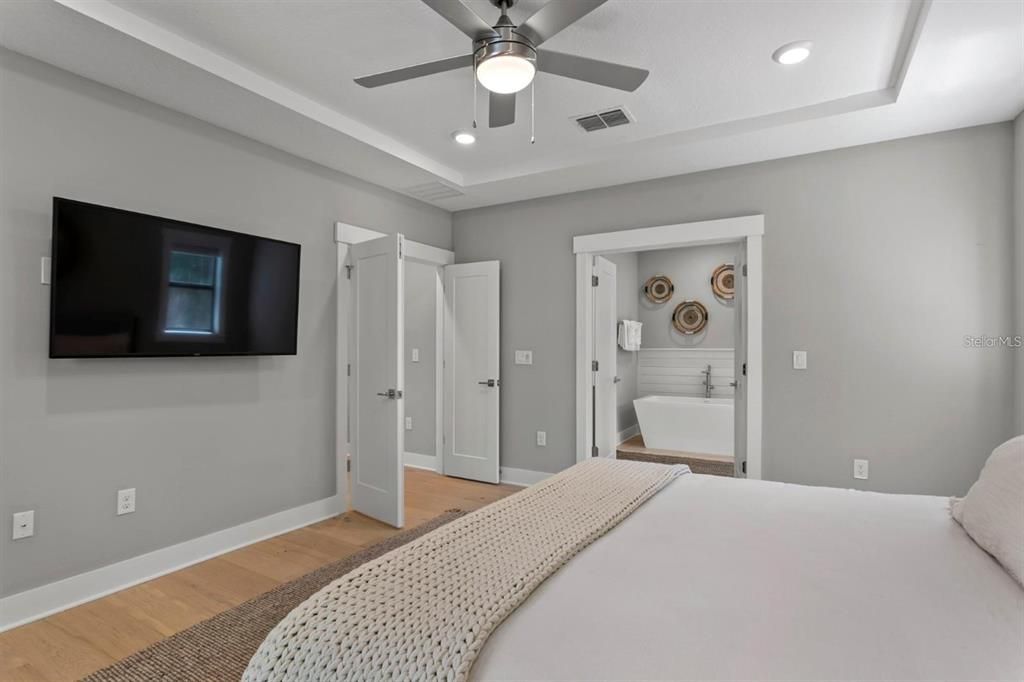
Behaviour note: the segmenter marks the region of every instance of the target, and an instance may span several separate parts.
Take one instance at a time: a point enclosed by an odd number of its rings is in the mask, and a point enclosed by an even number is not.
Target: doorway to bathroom
[[[689,464],[693,472],[761,478],[761,246],[763,215],[579,236],[574,241],[577,264],[577,460],[595,456]]]

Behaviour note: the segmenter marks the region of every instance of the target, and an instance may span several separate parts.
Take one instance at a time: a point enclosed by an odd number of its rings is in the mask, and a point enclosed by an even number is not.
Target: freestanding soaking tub
[[[730,398],[673,397],[652,395],[633,400],[644,444],[648,448],[702,454],[734,456],[734,401]]]

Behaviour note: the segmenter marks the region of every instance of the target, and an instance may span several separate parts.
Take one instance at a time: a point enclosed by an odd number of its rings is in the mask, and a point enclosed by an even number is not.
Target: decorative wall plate
[[[686,335],[693,335],[702,332],[708,323],[709,315],[707,309],[703,304],[695,300],[687,300],[677,305],[673,313],[672,320],[674,328],[680,333]]]
[[[654,303],[663,303],[668,301],[672,296],[674,292],[674,286],[669,278],[663,275],[660,275],[649,278],[643,287],[643,291],[648,300]]]
[[[733,264],[721,264],[713,272],[711,276],[711,283],[714,294],[719,299],[725,301],[733,300],[735,295],[735,269]]]

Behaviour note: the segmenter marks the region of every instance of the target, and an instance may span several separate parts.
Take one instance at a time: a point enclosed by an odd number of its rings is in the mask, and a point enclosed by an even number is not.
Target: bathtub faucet
[[[705,386],[704,397],[706,399],[711,399],[711,391],[716,387],[711,383],[712,371],[712,367],[709,363],[701,373],[705,376],[703,383],[704,388]]]

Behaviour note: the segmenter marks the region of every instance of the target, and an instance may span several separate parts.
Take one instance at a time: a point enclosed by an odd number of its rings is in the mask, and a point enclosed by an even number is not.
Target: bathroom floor
[[[734,457],[728,456],[716,455],[646,448],[643,439],[642,435],[636,435],[617,446],[617,458],[621,459],[676,464],[685,464],[689,466],[693,473],[714,475],[730,477],[734,477]]]

